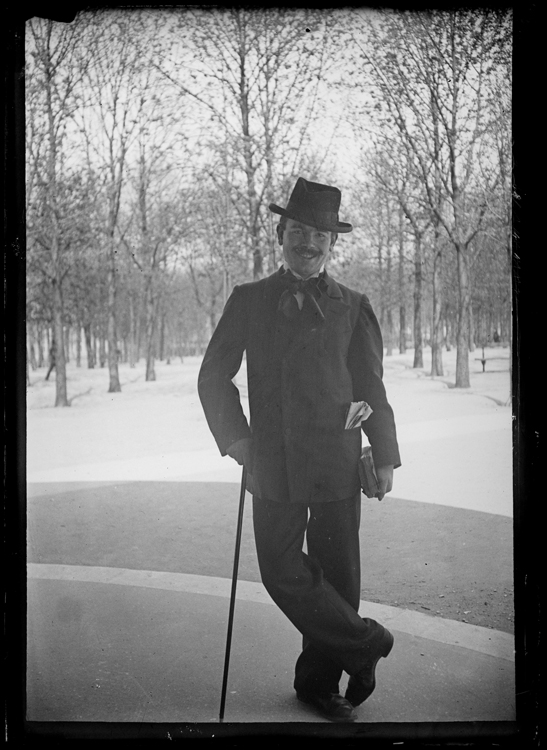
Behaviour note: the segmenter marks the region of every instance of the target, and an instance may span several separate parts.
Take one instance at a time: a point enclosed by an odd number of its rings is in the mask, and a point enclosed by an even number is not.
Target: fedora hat
[[[273,203],[269,203],[269,208],[272,212],[317,228],[323,231],[342,233],[351,232],[353,228],[351,224],[339,221],[338,215],[341,199],[341,192],[338,188],[309,181],[299,176],[285,209],[280,207]]]

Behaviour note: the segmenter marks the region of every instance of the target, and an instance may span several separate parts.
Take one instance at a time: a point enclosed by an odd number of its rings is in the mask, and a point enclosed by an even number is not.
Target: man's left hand
[[[380,489],[376,494],[376,497],[381,501],[385,495],[387,493],[391,491],[393,484],[393,479],[394,465],[388,465],[384,466],[376,467],[376,473]]]

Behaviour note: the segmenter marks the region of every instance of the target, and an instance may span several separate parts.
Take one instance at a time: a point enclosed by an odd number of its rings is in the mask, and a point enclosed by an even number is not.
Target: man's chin
[[[306,258],[296,253],[296,257],[292,266],[295,271],[304,278],[312,275],[318,272],[321,266],[321,257],[316,255],[310,258]]]

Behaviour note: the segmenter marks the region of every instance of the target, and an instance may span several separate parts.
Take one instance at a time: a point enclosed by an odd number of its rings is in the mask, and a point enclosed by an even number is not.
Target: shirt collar
[[[302,277],[297,273],[294,270],[293,271],[285,260],[283,262],[283,268],[286,270],[290,270],[293,275],[298,279],[302,279]],[[309,277],[307,278],[316,278],[320,276],[324,271],[325,267],[325,264],[323,264],[320,269]]]

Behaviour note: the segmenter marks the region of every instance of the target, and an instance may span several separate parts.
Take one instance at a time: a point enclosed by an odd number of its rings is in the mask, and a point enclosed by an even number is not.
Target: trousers
[[[341,673],[355,674],[367,664],[367,646],[381,628],[376,621],[358,616],[360,597],[360,546],[359,535],[361,500],[358,494],[348,500],[317,503],[309,505],[268,501],[253,497],[253,522],[258,561],[263,584],[273,600],[303,636],[301,653],[295,667],[294,687],[297,691],[318,694],[338,693]]]

